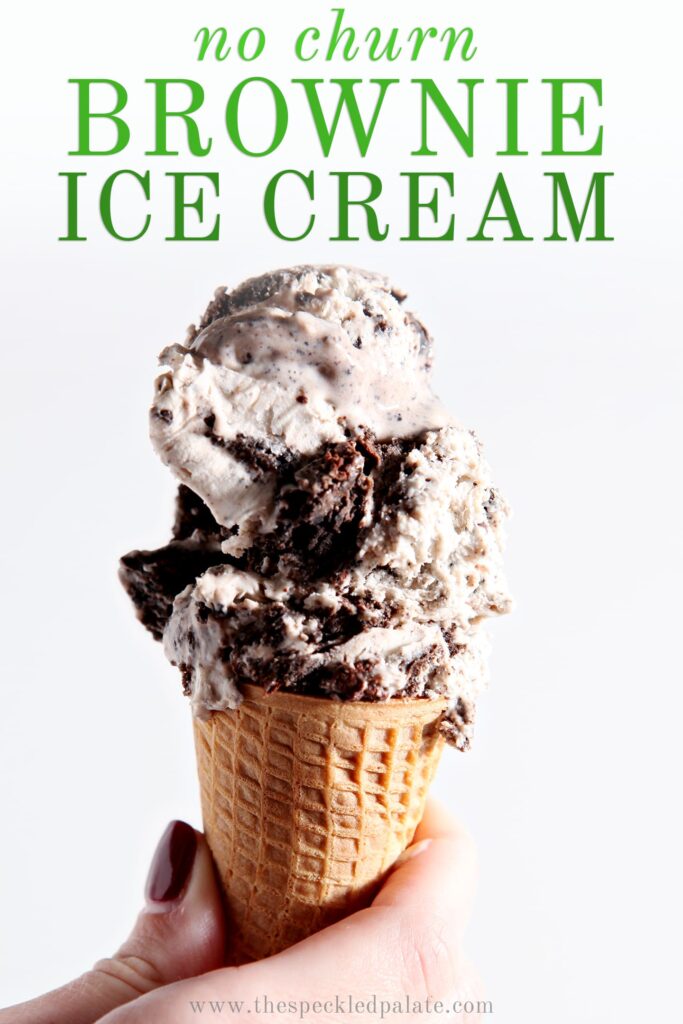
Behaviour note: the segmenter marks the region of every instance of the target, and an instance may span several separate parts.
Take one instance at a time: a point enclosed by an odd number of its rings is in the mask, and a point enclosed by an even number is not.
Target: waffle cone
[[[438,726],[446,700],[397,699],[379,703],[345,702],[278,692],[266,696],[259,687],[243,686],[245,699],[236,711],[213,712],[207,721],[195,720],[195,737],[204,827],[224,893],[233,937],[229,962],[242,963],[270,956],[369,902],[388,869],[413,838],[443,746]]]

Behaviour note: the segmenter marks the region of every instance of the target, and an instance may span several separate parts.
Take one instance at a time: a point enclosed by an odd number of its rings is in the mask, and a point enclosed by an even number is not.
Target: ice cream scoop
[[[476,437],[451,416],[430,389],[431,339],[418,318],[404,308],[405,296],[384,277],[348,267],[304,266],[281,270],[248,281],[233,291],[218,289],[198,328],[192,328],[185,343],[164,349],[151,412],[152,445],[181,483],[173,540],[157,552],[132,552],[122,559],[121,577],[142,618],[180,670],[196,716],[239,707],[246,685],[332,699],[373,702],[402,698],[447,699],[448,707],[440,726],[449,741],[464,750],[471,740],[475,701],[486,681],[486,642],[482,621],[510,608],[500,557],[507,506],[495,489]]]
[[[161,361],[169,366],[158,378],[151,423],[152,442],[163,461],[206,502],[218,522],[236,532],[224,544],[225,551],[241,552],[272,511],[274,475],[268,471],[301,456],[311,456],[325,445],[367,432],[379,440],[413,435],[427,428],[445,425],[449,418],[430,390],[428,376],[431,342],[420,322],[402,308],[402,298],[383,277],[344,267],[304,267],[276,272],[247,282],[232,292],[219,289],[196,334],[193,330],[185,346],[173,345],[162,352]]]

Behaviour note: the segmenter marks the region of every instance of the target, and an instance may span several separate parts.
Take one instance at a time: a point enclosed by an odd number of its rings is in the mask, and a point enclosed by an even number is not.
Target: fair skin
[[[333,1003],[336,995],[395,1003],[409,995],[416,1012],[385,1012],[384,1019],[411,1024],[440,1017],[424,1010],[426,999],[448,1002],[484,999],[479,979],[463,954],[462,943],[474,892],[477,865],[471,838],[446,810],[431,801],[413,842],[392,871],[370,906],[269,959],[239,967],[222,967],[229,926],[224,917],[208,850],[201,835],[187,883],[178,897],[167,903],[147,902],[127,940],[112,958],[98,963],[91,971],[61,988],[22,1005],[0,1011],[0,1024],[178,1024],[199,1018],[190,1001],[231,1000],[232,1006],[204,1017],[240,1024],[304,1019],[315,1024],[373,1020],[372,1013],[336,1012]],[[256,1000],[265,998],[295,1002],[297,1008],[290,1013],[259,1012]],[[449,1012],[440,1019],[471,1024],[483,1018],[475,1012]],[[312,1008],[315,1001],[328,1002],[328,1008]]]

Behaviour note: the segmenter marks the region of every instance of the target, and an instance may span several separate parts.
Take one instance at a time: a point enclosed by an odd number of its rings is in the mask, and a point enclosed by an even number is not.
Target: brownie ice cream
[[[185,343],[164,349],[151,414],[151,436],[156,451],[180,481],[172,541],[158,551],[133,551],[121,560],[121,578],[141,618],[179,669],[196,715],[238,707],[243,683],[344,700],[367,701],[448,696],[450,708],[441,726],[449,741],[464,750],[471,740],[475,700],[487,680],[485,618],[506,612],[510,604],[501,570],[502,529],[508,508],[492,484],[477,438],[454,420],[430,390],[431,340],[423,324],[403,306],[405,296],[382,277],[352,268],[303,266],[278,271],[217,292],[198,328],[191,328]]]

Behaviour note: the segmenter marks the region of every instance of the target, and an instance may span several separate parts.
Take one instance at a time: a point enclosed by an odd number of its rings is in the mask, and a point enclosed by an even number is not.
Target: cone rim
[[[331,697],[322,697],[282,690],[267,692],[263,686],[249,683],[242,683],[239,688],[244,702],[263,704],[267,702],[275,706],[295,705],[299,711],[324,712],[327,716],[332,712],[339,715],[349,713],[373,717],[411,710],[422,712],[434,711],[434,718],[444,712],[449,705],[449,698],[445,695],[430,697],[394,697],[378,701],[346,700]],[[209,712],[209,720],[216,714],[233,714],[232,708],[224,711],[218,710]]]

